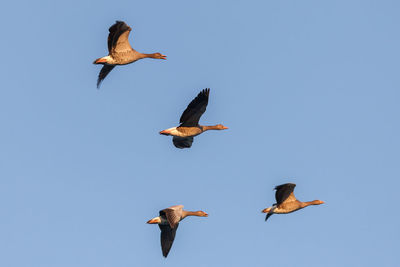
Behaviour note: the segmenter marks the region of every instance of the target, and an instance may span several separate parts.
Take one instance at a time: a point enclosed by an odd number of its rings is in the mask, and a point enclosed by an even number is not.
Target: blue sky
[[[396,266],[400,238],[397,190],[400,185],[399,66],[400,58],[399,1],[196,1],[131,1],[8,1],[2,7],[2,89],[0,93],[0,213],[0,265],[9,267],[166,266],[332,266]],[[106,40],[109,26],[121,19],[133,28],[129,41],[140,52],[160,52],[169,56],[167,61],[145,59],[127,66],[115,68],[97,91],[96,80],[100,67],[92,64],[93,60],[107,54]],[[201,120],[203,124],[225,124],[230,130],[218,132],[208,132],[196,138],[191,149],[179,150],[173,146],[171,138],[158,135],[159,131],[177,125],[181,113],[200,90],[207,87],[211,88],[209,105]],[[175,242],[167,259],[162,258],[158,226],[145,224],[162,208],[181,203],[189,210],[203,210],[211,215],[207,218],[187,218],[180,225]],[[321,199],[326,203],[287,215],[273,215],[266,224],[260,211],[274,202],[273,186],[286,182],[296,182],[296,196],[301,200]]]

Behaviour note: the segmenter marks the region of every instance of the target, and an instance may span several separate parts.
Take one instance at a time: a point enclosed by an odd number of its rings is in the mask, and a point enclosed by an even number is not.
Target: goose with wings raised
[[[146,223],[153,224],[158,224],[161,231],[161,247],[163,256],[166,258],[170,250],[174,241],[177,229],[179,225],[179,222],[188,216],[208,217],[208,214],[203,211],[189,211],[183,210],[183,205],[176,205],[159,211],[159,216],[152,219]]]
[[[162,59],[166,60],[166,56],[160,53],[156,53],[148,54],[141,53],[133,49],[130,44],[128,39],[131,29],[125,22],[121,21],[116,21],[116,23],[109,28],[108,43],[108,48],[109,52],[108,56],[96,59],[92,64],[102,64],[103,66],[99,74],[97,82],[98,89],[101,83],[113,68],[117,65],[124,65],[132,63],[140,59],[147,58]]]
[[[198,135],[208,130],[222,130],[229,129],[221,124],[219,124],[212,126],[205,126],[199,125],[200,118],[205,111],[208,103],[210,89],[206,88],[199,93],[195,99],[193,99],[181,116],[180,121],[180,126],[167,129],[160,132],[160,134],[169,136],[169,135],[173,136],[173,144],[178,148],[190,148],[193,142],[193,137]]]
[[[325,203],[320,200],[315,200],[306,202],[302,202],[296,199],[293,192],[296,184],[291,183],[287,183],[275,187],[276,193],[275,192],[276,203],[272,206],[262,210],[263,213],[267,213],[265,221],[273,214],[283,214],[290,213],[311,205],[319,205]]]

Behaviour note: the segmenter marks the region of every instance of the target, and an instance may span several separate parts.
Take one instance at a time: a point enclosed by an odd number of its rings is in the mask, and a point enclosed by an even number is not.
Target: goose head
[[[323,204],[326,202],[319,200],[316,200],[312,201],[313,206],[314,205],[318,205]]]
[[[197,214],[197,216],[202,217],[208,217],[208,214],[206,212],[202,211],[198,211]]]
[[[218,130],[224,130],[229,128],[221,124],[218,124],[214,127]]]
[[[161,59],[166,60],[167,58],[167,56],[165,55],[160,54],[162,53],[155,53],[151,55],[153,56],[152,57],[156,59]]]

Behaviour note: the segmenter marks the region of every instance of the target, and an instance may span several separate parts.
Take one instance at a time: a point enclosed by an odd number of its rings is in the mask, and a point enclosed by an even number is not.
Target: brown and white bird
[[[173,144],[178,148],[190,148],[193,142],[193,137],[198,135],[206,131],[211,130],[224,130],[229,128],[222,125],[223,124],[219,124],[212,126],[205,126],[199,125],[200,118],[205,111],[208,103],[210,89],[208,88],[203,90],[199,93],[195,99],[193,99],[181,116],[180,121],[180,126],[167,129],[160,132],[160,134],[169,136],[169,135],[173,136]]]
[[[179,225],[179,222],[188,216],[208,217],[208,214],[203,211],[189,211],[183,210],[183,205],[176,205],[159,211],[159,216],[152,219],[147,222],[149,224],[158,224],[161,231],[161,245],[163,256],[166,258],[170,250],[174,241],[177,229]]]
[[[99,89],[100,84],[113,68],[117,65],[124,65],[132,63],[140,59],[147,58],[162,59],[166,60],[166,56],[160,53],[144,54],[137,51],[132,48],[130,44],[128,39],[131,29],[125,22],[121,21],[116,21],[116,23],[109,28],[108,43],[108,48],[109,52],[108,56],[96,59],[92,64],[102,64],[103,66],[99,74],[97,82],[97,86]]]
[[[275,192],[276,203],[273,204],[273,206],[262,210],[263,213],[267,213],[265,221],[273,214],[283,214],[290,213],[311,205],[319,205],[325,203],[320,200],[315,200],[307,202],[302,202],[296,199],[293,192],[296,184],[291,183],[287,183],[275,187],[276,193]]]

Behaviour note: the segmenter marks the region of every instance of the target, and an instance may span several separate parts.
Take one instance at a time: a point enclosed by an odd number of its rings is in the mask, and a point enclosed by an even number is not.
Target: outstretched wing
[[[184,127],[193,127],[198,125],[200,118],[205,111],[208,103],[210,89],[206,88],[199,93],[195,99],[193,99],[181,116],[180,121],[181,125],[179,126]]]
[[[275,204],[279,205],[285,201],[290,197],[292,197],[295,199],[293,192],[296,185],[296,184],[291,183],[287,183],[275,187],[276,193],[275,192],[275,196],[277,203]]]
[[[194,138],[192,137],[183,137],[173,136],[173,142],[174,146],[181,149],[186,148],[190,148],[192,145]]]
[[[128,39],[131,29],[125,22],[121,21],[116,21],[116,23],[109,28],[108,45],[108,49],[110,54],[114,53],[118,53],[128,51],[130,51],[132,48],[130,44]]]
[[[165,256],[166,258],[171,248],[174,241],[177,229],[179,225],[179,223],[173,228],[171,228],[170,225],[168,225],[158,224],[161,231],[160,239],[161,241],[161,247],[164,258]]]
[[[99,75],[98,76],[97,84],[97,88],[99,88],[101,83],[109,73],[115,66],[110,65],[106,65],[105,63],[100,71]]]

